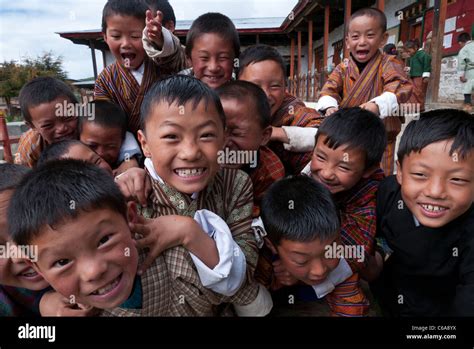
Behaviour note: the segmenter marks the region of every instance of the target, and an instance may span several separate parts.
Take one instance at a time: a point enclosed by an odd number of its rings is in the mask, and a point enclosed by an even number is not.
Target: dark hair
[[[262,44],[258,44],[249,47],[242,52],[239,59],[239,69],[238,76],[240,76],[248,65],[268,60],[274,61],[281,67],[283,74],[286,80],[286,65],[283,58],[279,52],[273,47],[268,45]]]
[[[439,109],[422,113],[419,119],[411,121],[407,126],[401,138],[397,154],[398,160],[402,165],[404,157],[413,152],[421,152],[422,149],[433,143],[441,141],[454,140],[450,150],[450,156],[456,151],[463,159],[474,149],[474,118],[467,113],[456,109]]]
[[[176,104],[181,106],[189,102],[193,102],[193,110],[199,103],[204,100],[208,109],[209,104],[214,105],[225,128],[225,115],[219,98],[216,92],[210,88],[204,83],[193,77],[182,75],[176,75],[165,78],[159,81],[152,86],[146,94],[141,106],[141,128],[144,133],[146,124],[155,105],[162,103],[166,103],[169,105]]]
[[[384,13],[380,10],[376,8],[363,8],[354,12],[351,16],[348,26],[349,27],[351,21],[356,18],[359,17],[365,16],[370,17],[377,19],[384,34],[387,30],[387,19]]]
[[[16,189],[22,178],[25,174],[29,172],[29,168],[20,165],[14,164],[5,163],[0,165],[0,193],[9,190]]]
[[[168,0],[145,0],[145,2],[153,13],[154,17],[157,11],[161,11],[163,14],[163,24],[165,24],[169,21],[172,21],[175,26],[176,24],[176,19],[174,11],[171,5]]]
[[[70,148],[75,145],[80,145],[85,147],[89,147],[78,140],[64,140],[59,142],[52,144],[48,146],[42,151],[37,163],[37,166],[41,166],[47,162],[54,160],[58,160],[62,158],[65,154],[69,152]]]
[[[89,102],[94,106],[93,112],[94,110],[93,118],[83,117],[79,118],[78,126],[79,134],[81,133],[83,128],[83,124],[88,122],[97,124],[103,127],[108,128],[116,128],[120,129],[122,139],[124,139],[127,129],[127,117],[124,111],[120,107],[119,105],[103,100]]]
[[[22,88],[19,95],[19,103],[25,122],[32,123],[32,118],[30,113],[30,109],[44,103],[49,103],[61,97],[63,97],[71,103],[78,103],[78,100],[68,85],[62,81],[52,77],[38,77],[25,84]]]
[[[186,39],[186,47],[185,51],[187,56],[191,58],[191,54],[195,40],[204,34],[210,33],[219,35],[223,40],[233,43],[234,57],[239,57],[240,53],[240,42],[239,35],[232,21],[226,16],[220,13],[206,13],[194,20],[188,32]]]
[[[107,19],[112,16],[117,15],[126,16],[130,16],[138,19],[143,21],[143,29],[145,26],[146,12],[149,9],[143,0],[108,0],[103,9],[102,16],[102,32],[106,34],[107,26]]]
[[[469,33],[465,32],[464,32],[460,34],[459,34],[457,38],[457,42],[460,43],[458,42],[462,42],[464,43],[471,40],[471,35]]]
[[[8,223],[11,236],[16,243],[24,245],[28,244],[35,235],[36,237],[45,225],[54,226],[76,218],[83,212],[89,212],[100,209],[106,208],[119,213],[127,220],[127,210],[126,201],[112,178],[103,170],[83,161],[75,160],[61,160],[49,162],[34,169],[25,175],[10,202],[8,213]]]
[[[368,169],[380,163],[387,144],[386,133],[384,125],[378,116],[367,110],[357,107],[341,109],[328,117],[321,123],[316,138],[316,144],[320,135],[326,136],[325,144],[332,149],[336,149],[345,144],[351,148],[359,149],[365,153],[366,157],[365,164],[365,168]]]
[[[404,48],[409,49],[418,49],[420,48],[420,44],[418,39],[412,39],[414,40],[409,40],[404,44]]]
[[[323,241],[336,236],[340,230],[340,222],[336,206],[328,189],[308,176],[299,175],[282,179],[272,184],[265,194],[262,201],[261,208],[261,215],[268,237],[273,244],[279,245],[282,239],[293,241],[310,242],[317,239]]]
[[[396,46],[392,43],[389,43],[384,46],[383,50],[386,54],[395,55],[397,54],[397,50]]]
[[[255,110],[260,126],[263,129],[271,125],[271,109],[264,91],[258,86],[250,82],[239,80],[235,80],[226,83],[218,88],[216,91],[221,99],[235,99],[242,103],[251,103],[253,108]]]

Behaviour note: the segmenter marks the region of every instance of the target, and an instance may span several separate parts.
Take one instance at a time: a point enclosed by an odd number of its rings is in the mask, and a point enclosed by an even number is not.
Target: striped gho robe
[[[283,101],[281,106],[272,117],[271,125],[275,127],[289,126],[310,127],[319,127],[324,118],[319,112],[314,109],[305,106],[303,102],[296,97],[287,93]],[[270,142],[268,146],[270,147],[281,160],[285,168],[287,174],[296,175],[300,173],[301,171],[311,159],[312,155],[312,152],[292,152],[285,150],[281,142]]]
[[[405,73],[402,64],[397,60],[395,56],[383,54],[379,51],[374,56],[367,64],[360,75],[357,63],[353,60],[352,56],[339,64],[331,74],[321,90],[320,96],[330,96],[337,100],[339,108],[356,107],[369,101],[385,92],[390,92],[395,94],[399,105],[408,101],[412,92],[412,85]],[[394,156],[396,136],[400,131],[401,124],[400,119],[398,116],[389,116],[384,119],[384,123],[388,131],[395,129],[395,132],[388,132],[388,144],[382,162],[382,167],[386,175],[392,174],[394,169]]]
[[[117,104],[123,109],[127,116],[128,123],[127,127],[127,131],[131,132],[136,136],[137,132],[140,127],[140,108],[146,93],[149,89],[160,77],[160,68],[147,56],[144,60],[144,70],[142,82],[139,84],[129,69],[126,68],[116,62],[106,67],[101,73],[95,82],[94,95],[94,100],[107,100]]]

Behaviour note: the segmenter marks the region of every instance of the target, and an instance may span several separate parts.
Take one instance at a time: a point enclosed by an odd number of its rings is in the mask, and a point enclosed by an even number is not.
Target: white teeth
[[[102,295],[108,292],[117,286],[119,282],[120,278],[118,276],[113,282],[97,290],[92,293],[94,295]]]
[[[202,168],[198,168],[200,169],[192,168],[194,169],[178,169],[174,171],[181,177],[190,177],[197,176],[201,175],[204,171],[206,169]]]
[[[422,206],[425,210],[433,212],[437,212],[446,210],[446,208],[438,206],[432,205],[430,205],[422,204]]]

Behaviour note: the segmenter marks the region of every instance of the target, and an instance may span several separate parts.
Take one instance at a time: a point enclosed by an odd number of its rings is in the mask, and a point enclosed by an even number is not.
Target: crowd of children
[[[31,129],[21,137],[15,164],[0,164],[0,247],[0,316],[268,316],[279,303],[274,295],[287,289],[303,298],[323,299],[331,316],[367,316],[374,299],[385,316],[474,316],[474,118],[458,110],[437,110],[424,113],[406,127],[398,148],[395,177],[395,140],[401,125],[398,108],[410,99],[414,88],[398,59],[381,51],[388,38],[385,14],[374,8],[358,10],[349,21],[346,42],[351,56],[335,68],[324,85],[316,109],[312,109],[286,91],[286,66],[278,50],[266,45],[252,45],[241,53],[239,35],[230,18],[218,13],[203,14],[192,23],[184,47],[173,33],[177,21],[167,0],[108,0],[103,10],[102,32],[116,62],[106,67],[96,81],[90,115],[71,115],[57,106],[79,104],[71,89],[64,82],[47,77],[33,79],[22,88],[19,98],[23,116]],[[29,253],[10,253],[28,247]]]

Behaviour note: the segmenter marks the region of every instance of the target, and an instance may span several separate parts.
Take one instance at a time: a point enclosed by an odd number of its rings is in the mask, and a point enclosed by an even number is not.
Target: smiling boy
[[[377,197],[378,234],[388,245],[386,261],[380,283],[381,300],[389,314],[396,316],[474,316],[474,119],[464,112],[451,109],[429,111],[409,124],[403,134],[398,152],[397,175],[387,178],[380,186]]]

